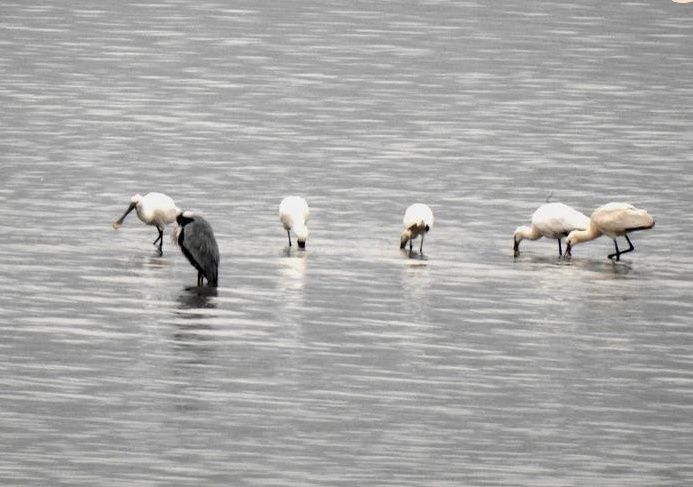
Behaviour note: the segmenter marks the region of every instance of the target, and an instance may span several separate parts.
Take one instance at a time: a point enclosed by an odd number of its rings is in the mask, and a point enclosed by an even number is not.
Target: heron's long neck
[[[592,240],[597,238],[602,235],[602,232],[598,230],[598,229],[594,223],[590,221],[589,226],[584,230],[575,230],[571,233],[574,243],[579,243]]]

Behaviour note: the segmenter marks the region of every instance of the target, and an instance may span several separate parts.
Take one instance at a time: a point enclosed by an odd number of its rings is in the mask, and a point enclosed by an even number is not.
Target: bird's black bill
[[[120,218],[113,224],[116,228],[122,225],[122,224],[124,220],[131,211],[136,208],[136,203],[131,203],[128,207],[128,208]]]
[[[301,242],[303,241],[298,241],[298,247],[301,249],[305,249],[306,243],[305,241]]]
[[[655,222],[653,221],[651,225],[636,227],[626,229],[626,232],[633,232],[637,231],[646,230],[653,228],[655,226]]]

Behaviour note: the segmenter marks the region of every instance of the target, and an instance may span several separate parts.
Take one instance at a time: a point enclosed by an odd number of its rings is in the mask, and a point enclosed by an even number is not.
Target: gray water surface
[[[687,486],[693,484],[693,254],[690,247],[693,174],[693,6],[664,1],[484,2],[193,1],[145,2],[3,2],[0,6],[0,260],[0,477],[6,485],[178,485],[326,486],[591,485]],[[607,237],[575,247],[571,262],[558,259],[555,241],[523,242],[521,256],[512,258],[512,234],[549,195],[587,213],[607,201],[627,201],[647,209],[658,221],[654,230],[633,235],[636,250],[616,265],[605,258],[614,246]],[[195,288],[196,274],[166,233],[162,257],[151,244],[157,233],[131,215],[117,232],[109,226],[125,209],[132,194],[165,191],[183,208],[203,213],[214,227],[221,253],[220,286],[216,291]],[[275,211],[282,196],[301,193],[312,205],[311,237],[306,251],[289,250]],[[401,218],[408,204],[428,202],[437,217],[420,256],[398,250]]]

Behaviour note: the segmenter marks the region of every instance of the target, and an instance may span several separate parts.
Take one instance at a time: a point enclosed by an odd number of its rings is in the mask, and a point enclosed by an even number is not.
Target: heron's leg
[[[289,247],[293,246],[292,245],[290,233],[290,230],[287,230],[288,239],[289,243]]]
[[[203,276],[201,272],[198,272],[197,282],[197,286],[200,287],[203,285]]]
[[[560,257],[561,257],[563,253],[562,252],[562,247],[561,240],[560,238],[556,239],[558,240],[559,256]]]
[[[621,252],[620,252],[616,239],[613,239],[615,247],[616,252],[608,255],[608,258],[613,260],[614,256],[616,261],[619,261]]]
[[[420,252],[421,256],[422,254],[422,250],[423,246],[424,236],[426,234],[421,234]]]

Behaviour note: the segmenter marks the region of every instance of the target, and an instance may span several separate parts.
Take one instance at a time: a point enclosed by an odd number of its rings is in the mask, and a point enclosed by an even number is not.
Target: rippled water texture
[[[3,2],[0,6],[0,197],[2,240],[0,247],[0,476],[7,485],[104,485],[405,486],[512,485],[690,486],[693,482],[693,270],[691,200],[693,181],[693,6],[668,2],[478,2],[172,1],[159,2]],[[633,235],[636,250],[616,265],[605,259],[613,245],[607,237],[575,247],[572,262],[558,260],[555,241],[522,242],[522,255],[513,259],[511,235],[549,195],[587,213],[607,201],[630,201],[655,215],[656,228]],[[195,288],[196,274],[166,233],[162,257],[151,244],[157,233],[131,215],[118,232],[110,228],[135,192],[165,191],[182,207],[204,214],[214,227],[221,253],[220,286],[216,292]],[[313,209],[307,251],[289,250],[275,211],[287,194],[303,194]],[[437,218],[420,255],[399,252],[399,232],[404,208],[415,201],[429,203]]]

